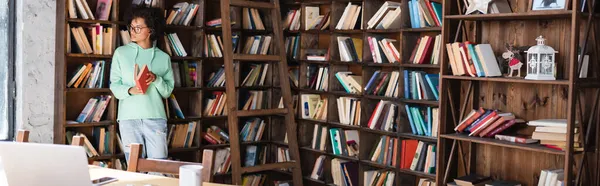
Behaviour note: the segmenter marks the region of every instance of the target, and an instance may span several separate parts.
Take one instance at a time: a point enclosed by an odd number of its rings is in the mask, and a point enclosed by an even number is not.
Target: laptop
[[[26,143],[4,142],[0,142],[0,186],[92,186],[87,161],[87,156],[83,147],[77,146],[46,144]]]

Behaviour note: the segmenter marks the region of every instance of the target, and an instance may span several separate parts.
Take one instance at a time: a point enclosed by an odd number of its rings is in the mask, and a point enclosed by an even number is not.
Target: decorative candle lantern
[[[536,38],[537,45],[531,47],[526,51],[527,55],[527,75],[524,79],[537,80],[556,80],[555,73],[555,53],[559,53],[552,48],[552,47],[545,45],[545,39],[541,35]]]

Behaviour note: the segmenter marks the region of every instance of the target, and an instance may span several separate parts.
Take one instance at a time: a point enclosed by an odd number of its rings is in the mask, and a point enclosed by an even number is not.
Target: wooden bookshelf
[[[546,40],[545,44],[552,47],[558,52],[556,56],[556,80],[550,81],[527,80],[522,78],[453,76],[445,45],[442,46],[440,93],[440,123],[438,143],[437,184],[443,185],[467,174],[475,174],[491,177],[495,180],[506,180],[517,181],[524,185],[537,185],[541,170],[550,169],[564,169],[564,185],[599,185],[598,179],[592,178],[598,174],[598,169],[581,169],[577,167],[587,167],[586,162],[580,161],[583,156],[592,161],[597,161],[597,151],[588,149],[598,147],[584,144],[588,143],[597,144],[597,139],[583,138],[596,135],[596,129],[588,130],[596,123],[589,123],[594,116],[586,113],[597,113],[595,94],[591,91],[599,87],[597,83],[582,83],[597,80],[598,72],[597,60],[590,61],[589,78],[579,78],[578,61],[578,48],[591,57],[597,59],[597,43],[584,30],[592,24],[597,24],[596,16],[587,17],[589,12],[580,12],[582,1],[568,1],[568,10],[533,11],[529,8],[531,1],[523,1],[509,0],[513,13],[485,14],[464,15],[463,1],[444,0],[444,24],[442,34],[444,43],[471,41],[477,43],[489,43],[498,57],[505,50],[505,42],[517,46],[534,46],[536,36],[543,35]],[[527,121],[554,118],[567,119],[567,146],[564,151],[553,149],[537,144],[519,144],[487,138],[472,137],[457,133],[453,130],[456,125],[470,110],[480,107],[514,113],[516,117]],[[583,144],[585,153],[574,150],[575,128],[582,132],[579,141]],[[549,100],[534,107],[525,106],[534,96]],[[527,62],[523,60],[522,77],[527,74]],[[460,25],[467,25],[466,29],[461,29]],[[507,70],[501,69],[503,74]],[[578,83],[585,84],[585,88]]]
[[[401,2],[402,13],[397,21],[402,21],[402,27],[398,29],[366,29],[368,21],[386,0],[326,0],[304,1],[282,1],[282,14],[284,18],[289,10],[301,10],[301,26],[299,30],[284,30],[284,36],[300,36],[299,56],[295,59],[288,57],[292,68],[299,68],[298,87],[293,87],[293,92],[298,95],[305,94],[318,94],[328,100],[327,120],[304,119],[300,117],[300,111],[297,112],[298,132],[298,137],[302,161],[302,167],[305,183],[312,185],[334,185],[331,173],[331,159],[336,158],[359,163],[359,186],[364,183],[363,172],[370,170],[391,170],[395,172],[395,185],[417,185],[420,178],[435,179],[435,174],[429,174],[415,171],[400,169],[401,140],[408,139],[420,140],[432,144],[437,144],[437,138],[417,135],[412,134],[404,105],[426,106],[437,107],[439,101],[404,99],[404,78],[401,70],[418,70],[430,73],[439,73],[440,65],[424,64],[408,64],[403,62],[408,60],[418,37],[429,36],[441,34],[441,27],[411,28],[407,1],[390,0],[394,2]],[[400,72],[398,97],[388,97],[371,95],[346,93],[335,77],[335,73],[341,71],[349,71],[362,76],[363,88],[376,70]],[[338,128],[345,130],[357,130],[360,138],[360,153],[357,158],[333,154],[331,142],[327,133],[326,152],[311,148],[314,125],[325,126],[329,129]],[[371,129],[367,125],[368,121],[375,106],[381,100],[390,101],[398,105],[397,118],[398,130],[393,132]],[[371,54],[366,38],[370,36],[381,36],[398,40],[394,43],[401,55],[402,63],[374,63]],[[398,139],[397,163],[396,167],[370,162],[369,154],[381,136],[387,136]],[[339,123],[336,99],[344,96],[359,98],[361,102],[361,122],[358,126]],[[339,56],[337,40],[337,36],[347,36],[363,39],[364,46],[362,46],[363,54],[362,62],[342,62]],[[336,30],[335,28],[348,2],[362,5],[362,20],[364,24],[362,29],[348,30]],[[305,6],[319,6],[321,16],[330,11],[332,15],[329,28],[322,30],[305,30]],[[307,84],[307,66],[327,67],[329,71],[328,82],[328,89],[323,91],[309,88]],[[325,61],[311,61],[306,59],[306,49],[326,49],[330,47],[331,58]],[[312,179],[310,175],[316,160],[321,155],[326,156],[321,180]],[[301,103],[300,96],[297,102]]]

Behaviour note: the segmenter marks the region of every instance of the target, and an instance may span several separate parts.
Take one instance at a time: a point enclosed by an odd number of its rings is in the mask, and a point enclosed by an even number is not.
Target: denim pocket
[[[145,119],[143,122],[149,129],[158,134],[162,135],[166,135],[167,131],[167,123],[165,119]]]

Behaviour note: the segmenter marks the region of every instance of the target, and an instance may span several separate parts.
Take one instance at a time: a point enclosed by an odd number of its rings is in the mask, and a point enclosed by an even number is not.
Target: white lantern
[[[552,48],[552,47],[545,45],[545,39],[541,35],[536,38],[537,44],[538,45],[530,47],[526,52],[527,54],[527,74],[525,79],[536,80],[556,80],[555,73],[555,54],[559,53]]]

